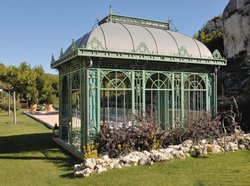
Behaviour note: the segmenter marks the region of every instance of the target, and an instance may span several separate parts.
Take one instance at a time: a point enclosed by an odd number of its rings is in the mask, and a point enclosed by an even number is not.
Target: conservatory
[[[74,148],[79,152],[83,152],[83,147],[90,140],[94,138],[100,127],[106,123],[117,125],[123,123],[134,124],[133,116],[149,116],[163,129],[177,125],[182,125],[189,127],[190,121],[205,111],[215,115],[217,107],[217,71],[219,67],[226,65],[226,60],[222,58],[217,49],[212,54],[207,47],[197,40],[169,29],[169,23],[110,14],[98,23],[91,31],[72,43],[66,51],[61,50],[59,59],[55,60],[52,55],[51,67],[59,70],[59,100],[60,104],[59,115],[59,130],[60,134],[58,141]]]

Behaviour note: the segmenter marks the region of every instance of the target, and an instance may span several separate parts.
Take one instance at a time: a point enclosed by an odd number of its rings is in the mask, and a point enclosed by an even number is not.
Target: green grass
[[[42,185],[102,185],[106,186],[119,185],[123,185],[127,186],[134,185],[152,186],[159,185],[221,185],[250,185],[250,151],[243,151],[231,153],[226,153],[226,155],[211,155],[207,158],[188,158],[185,160],[173,160],[168,162],[156,163],[151,166],[142,166],[120,169],[116,169],[100,174],[94,174],[87,178],[74,178],[72,170],[75,163],[80,163],[80,161],[70,156],[59,148],[51,139],[51,131],[39,123],[24,115],[18,114],[18,124],[12,124],[12,118],[8,117],[6,113],[0,113],[0,186],[5,186],[21,184],[23,186],[33,185],[37,186]]]

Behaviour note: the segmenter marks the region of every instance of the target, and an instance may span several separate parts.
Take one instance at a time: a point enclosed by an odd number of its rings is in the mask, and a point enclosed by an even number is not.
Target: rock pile
[[[185,140],[182,144],[178,145],[172,145],[165,149],[153,150],[151,152],[145,151],[140,152],[138,151],[132,152],[124,156],[114,159],[109,158],[106,154],[97,159],[91,158],[85,160],[80,164],[76,164],[74,167],[74,175],[77,177],[87,177],[91,174],[96,173],[101,173],[106,171],[110,169],[134,166],[141,165],[151,165],[155,162],[166,161],[173,159],[173,158],[184,159],[191,156],[197,157],[202,156],[207,156],[207,153],[221,153],[225,151],[235,151],[243,149],[247,149],[250,150],[250,134],[245,134],[228,136],[213,141],[209,141],[204,139],[197,142],[190,140]]]

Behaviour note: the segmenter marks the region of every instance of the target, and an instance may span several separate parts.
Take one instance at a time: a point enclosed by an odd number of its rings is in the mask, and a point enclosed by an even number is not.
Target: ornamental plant
[[[98,146],[98,154],[105,154],[109,155],[109,157],[113,158],[118,156],[127,154],[132,151],[141,151],[145,150],[150,151],[154,149],[158,149],[160,146],[159,138],[158,133],[159,135],[160,130],[159,126],[147,118],[140,118],[136,117],[134,121],[135,125],[129,125],[125,123],[118,126],[113,124],[106,123],[101,126],[101,130],[97,136],[96,141],[99,145]]]
[[[100,156],[98,156],[97,148],[98,144],[97,144],[92,141],[91,141],[85,146],[84,147],[84,159],[92,158],[96,159]]]
[[[45,102],[47,104],[53,104],[53,99],[51,94],[47,94],[47,96]]]
[[[225,135],[225,130],[229,132],[228,128],[225,128],[225,118],[231,117],[235,117],[235,114],[231,115],[232,111],[221,114],[216,117],[217,118],[212,119],[210,115],[206,112],[199,114],[201,115],[192,121],[189,128],[181,124],[177,125],[173,128],[170,127],[165,130],[161,130],[158,125],[149,117],[136,117],[135,115],[133,119],[134,123],[133,125],[125,123],[119,124],[109,123],[105,123],[101,126],[101,130],[97,135],[95,139],[96,149],[89,150],[89,152],[87,148],[87,153],[97,149],[97,154],[107,155],[111,158],[117,157],[121,155],[125,155],[133,151],[141,151],[148,150],[146,151],[156,150],[160,148],[166,148],[170,145],[176,145],[181,143],[188,139],[195,141],[206,139],[211,141]],[[231,131],[236,128],[236,124],[239,127],[233,118],[232,122],[229,126]],[[226,114],[230,112],[230,115]],[[230,122],[231,120],[227,121]]]
[[[36,95],[32,94],[31,97],[30,104],[33,105],[38,103],[38,99]]]

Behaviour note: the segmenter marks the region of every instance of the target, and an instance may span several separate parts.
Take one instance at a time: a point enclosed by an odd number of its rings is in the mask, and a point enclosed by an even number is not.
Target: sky
[[[62,47],[64,50],[71,44],[73,39],[77,40],[86,33],[93,29],[98,19],[100,20],[108,15],[110,4],[112,7],[112,13],[121,15],[164,21],[171,19],[178,31],[192,37],[194,33],[198,32],[207,21],[222,13],[229,0],[39,0],[0,0],[0,62],[7,66],[12,65],[19,66],[20,63],[25,61],[33,67],[37,65],[42,65],[46,73],[59,73],[54,69],[50,69],[50,64],[52,53],[57,60]]]

